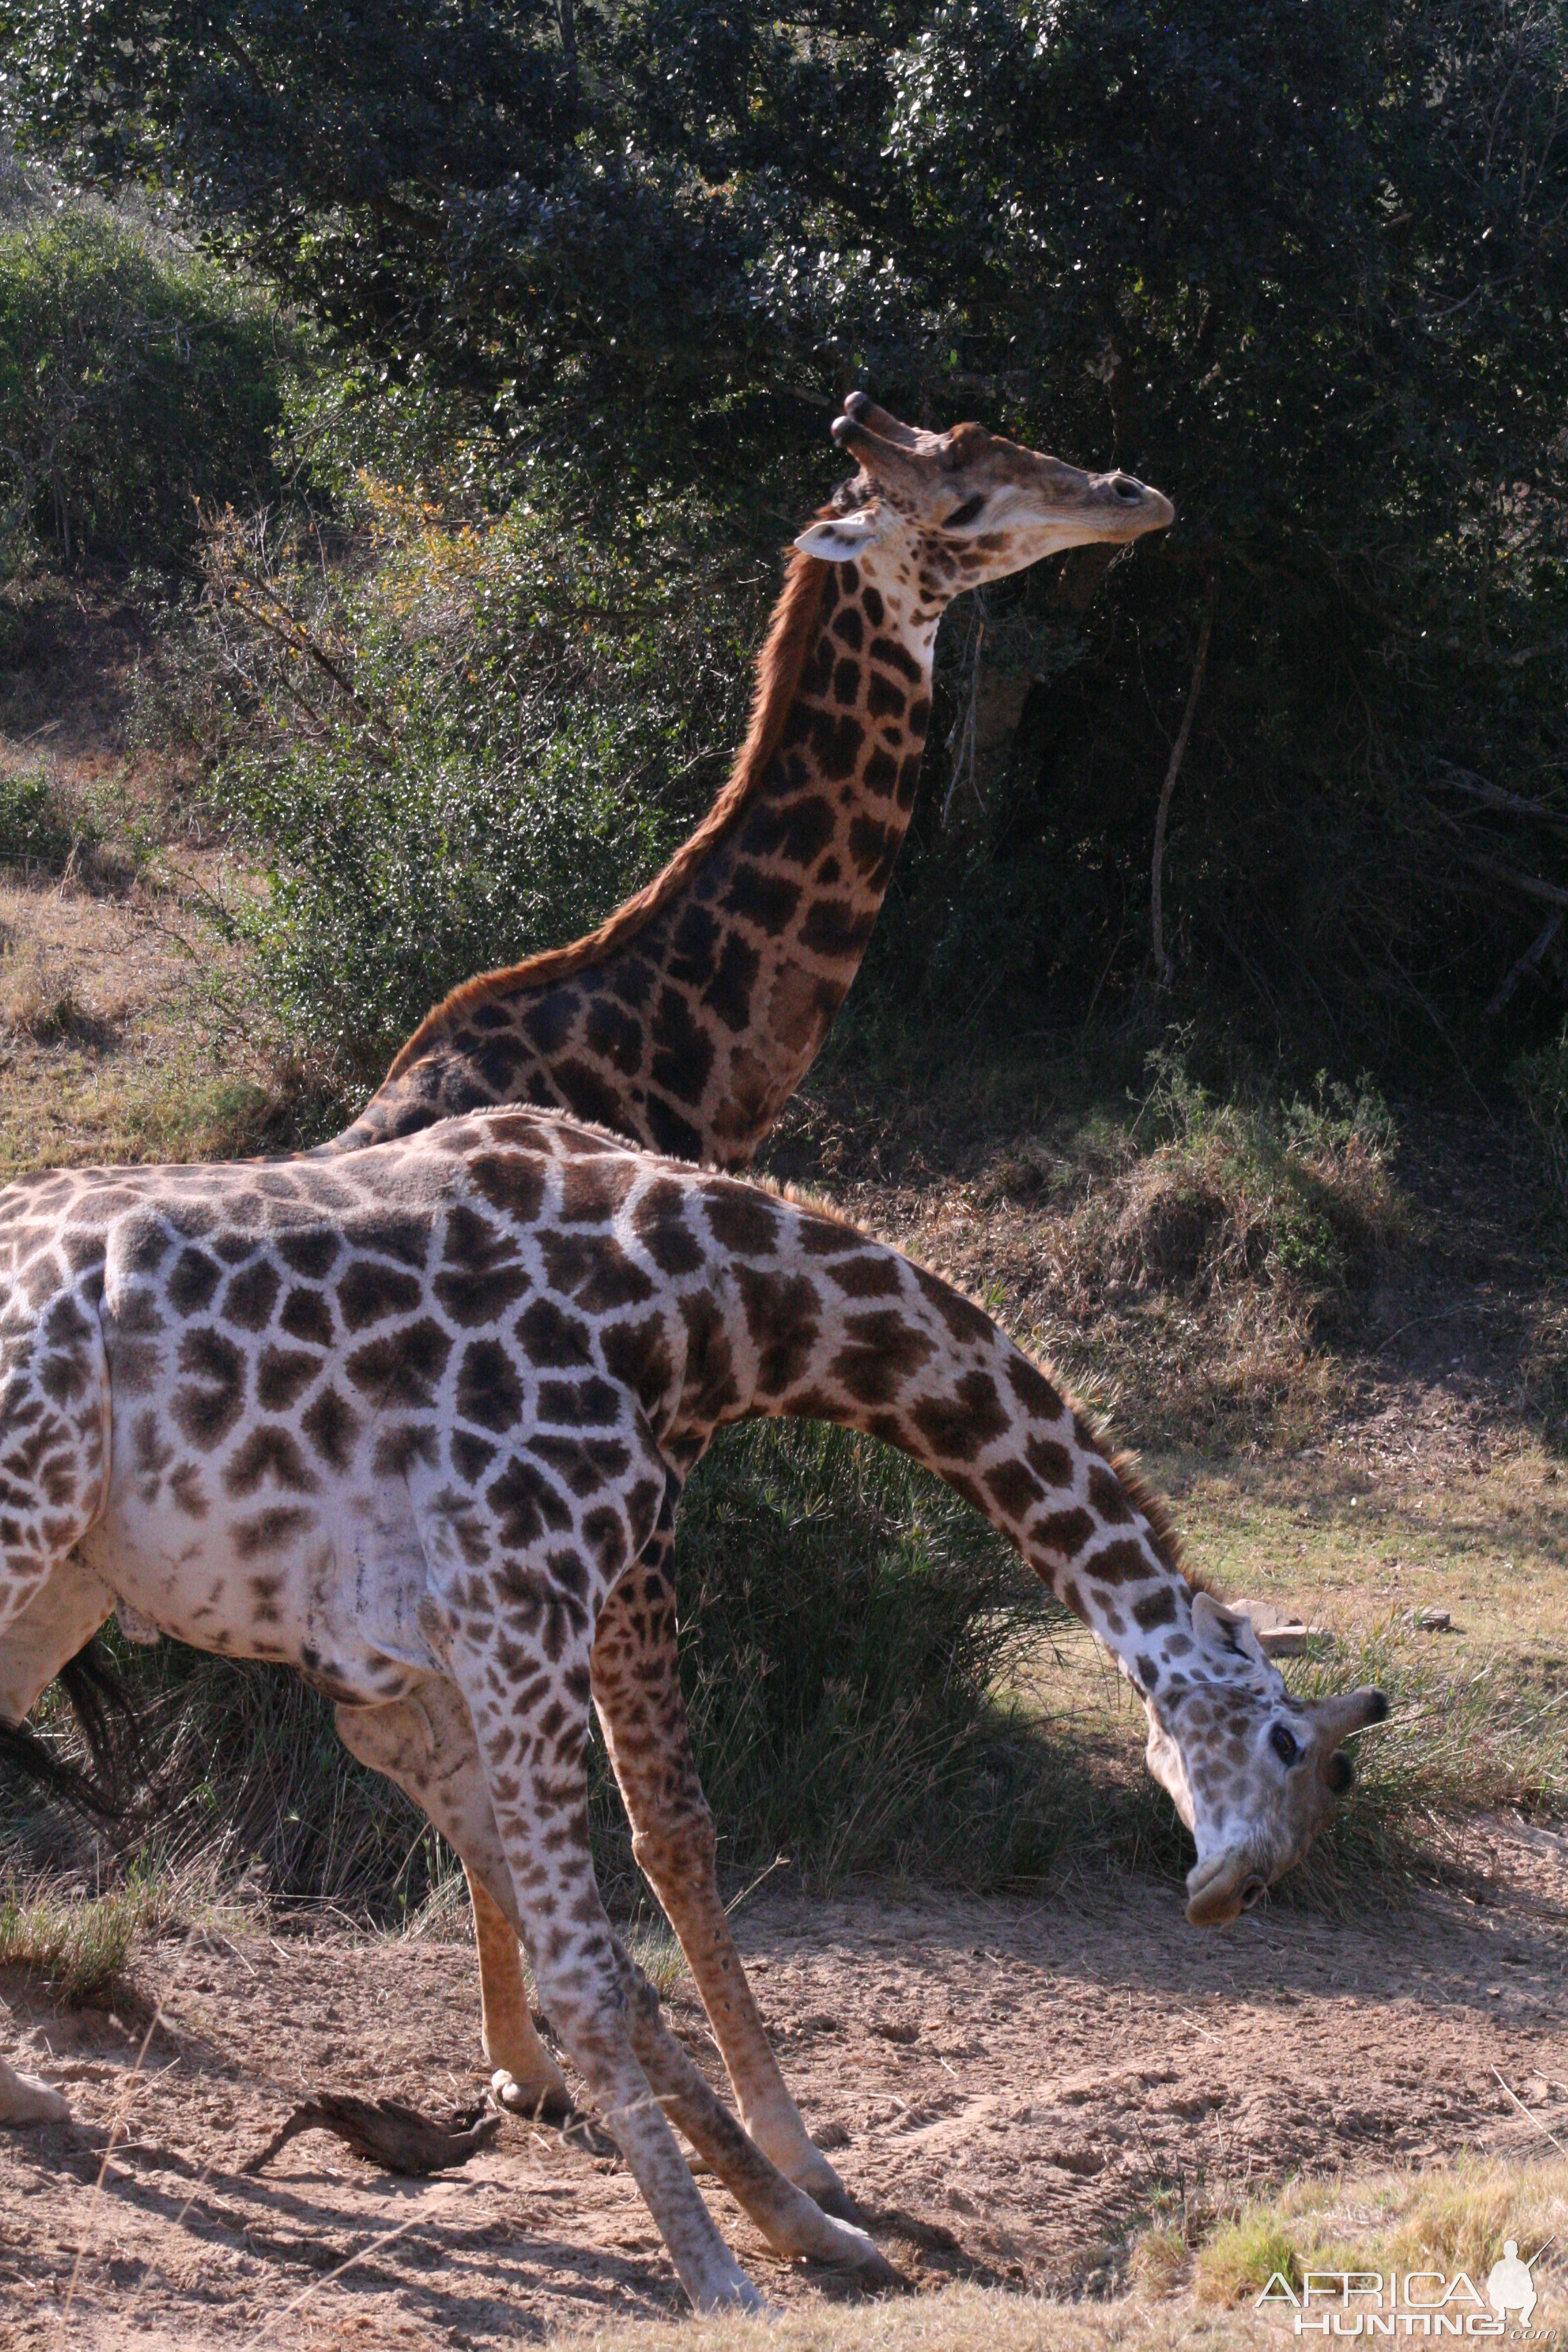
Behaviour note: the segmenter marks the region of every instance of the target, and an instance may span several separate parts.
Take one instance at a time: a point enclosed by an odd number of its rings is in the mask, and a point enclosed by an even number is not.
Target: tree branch
[[[1563,909],[1560,908],[1553,910],[1540,932],[1510,969],[1486,1006],[1484,1018],[1495,1018],[1506,1005],[1525,976],[1537,968],[1563,927],[1564,917]]]
[[[1189,740],[1205,676],[1217,604],[1218,574],[1211,572],[1187,702],[1162,786],[1157,814],[1152,865],[1151,898],[1152,948],[1157,981],[1162,987],[1170,987],[1173,966],[1164,948],[1163,919],[1163,865],[1171,802]]]
[[[1441,782],[1448,788],[1474,797],[1489,806],[1525,816],[1568,835],[1568,812],[1523,797],[1445,761],[1434,763],[1441,772]]]
[[[1500,861],[1478,852],[1468,852],[1465,862],[1477,871],[1526,897],[1555,908],[1568,908],[1568,890],[1537,877],[1521,873]]]

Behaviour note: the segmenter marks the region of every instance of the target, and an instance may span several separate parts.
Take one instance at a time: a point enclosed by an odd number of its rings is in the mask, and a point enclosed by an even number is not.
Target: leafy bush
[[[163,565],[180,560],[195,536],[197,499],[254,499],[274,488],[269,441],[280,420],[280,325],[271,305],[229,275],[94,206],[77,205],[0,231],[0,412],[6,420],[0,453],[0,499],[13,565],[39,540],[51,541],[68,563],[82,551]]]
[[[621,549],[525,506],[476,520],[363,475],[333,514],[336,561],[323,568],[313,534],[278,538],[226,517],[209,532],[201,656],[242,677],[243,731],[218,764],[212,793],[269,856],[269,892],[251,920],[262,983],[285,1026],[349,1081],[373,1081],[433,1000],[463,978],[583,932],[658,869],[722,775],[743,725],[751,667],[748,636],[764,609],[754,587],[717,606],[705,595],[701,546],[673,557],[656,514]]]
[[[47,771],[40,768],[30,773],[0,772],[0,865],[60,866],[81,835],[79,819],[64,805]]]
[[[731,1871],[749,1875],[786,1853],[807,1884],[890,1866],[982,1885],[1040,1875],[1073,1836],[1075,1806],[1063,1803],[1063,1768],[1034,1728],[993,1696],[1026,1641],[1060,1612],[992,1530],[942,1485],[892,1451],[824,1425],[751,1425],[723,1440],[692,1481],[679,1533],[689,1706],[698,1759]]]
[[[337,14],[295,5],[247,12],[245,43],[215,48],[205,16],[8,0],[8,100],[21,137],[83,183],[173,185],[205,227],[328,325],[385,420],[379,469],[408,481],[424,467],[422,387],[443,385],[489,434],[477,473],[511,499],[539,473],[614,526],[652,496],[679,563],[690,497],[789,522],[824,473],[824,406],[857,380],[922,423],[969,415],[1083,464],[1123,463],[1176,497],[1180,527],[1111,570],[1079,557],[989,599],[988,644],[1012,628],[1009,667],[1033,682],[1009,772],[948,812],[939,753],[868,978],[927,1032],[955,1018],[1078,1026],[1089,1007],[1144,1024],[1152,814],[1212,588],[1213,647],[1173,812],[1163,881],[1179,1003],[1224,1006],[1304,1062],[1402,1068],[1497,1036],[1476,1019],[1541,925],[1531,881],[1568,877],[1520,799],[1562,813],[1562,713],[1568,698],[1568,514],[1561,462],[1568,45],[1562,10],[1508,0],[1266,0],[1239,10],[1227,0],[895,0],[885,9],[630,6],[454,13],[427,0]],[[932,740],[941,745],[964,683],[950,646]],[[1477,801],[1463,776],[1515,796]]]

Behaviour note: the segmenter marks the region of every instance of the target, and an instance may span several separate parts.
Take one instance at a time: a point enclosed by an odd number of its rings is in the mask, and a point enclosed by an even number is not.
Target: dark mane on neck
[[[1166,1566],[1182,1577],[1193,1591],[1215,1591],[1208,1577],[1184,1559],[1180,1536],[1166,1498],[1148,1480],[1135,1453],[1117,1449],[1095,1412],[1070,1391],[1058,1383],[1082,1438],[1104,1457],[1131,1506],[1146,1520],[1156,1553]]]
[[[429,1012],[391,1065],[387,1080],[398,1077],[451,1023],[482,999],[544,987],[605,961],[680,892],[749,800],[766,772],[775,752],[812,640],[829,564],[794,551],[786,560],[784,582],[759,660],[749,730],[728,781],[707,815],[659,875],[615,911],[598,929],[570,944],[471,979],[456,989]]]
[[[1144,1517],[1156,1549],[1166,1565],[1180,1572],[1192,1591],[1213,1591],[1207,1578],[1183,1557],[1180,1538],[1166,1498],[1149,1484],[1135,1456],[1124,1451],[1110,1454],[1111,1467],[1133,1507]]]

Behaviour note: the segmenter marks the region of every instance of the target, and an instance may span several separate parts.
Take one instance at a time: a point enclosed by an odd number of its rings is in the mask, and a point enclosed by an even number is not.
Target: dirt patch
[[[1380,2163],[1437,2167],[1467,2149],[1542,2153],[1545,2132],[1568,2137],[1568,1840],[1501,1829],[1489,1901],[1440,1901],[1343,1929],[1282,1912],[1256,1915],[1222,1937],[1185,1929],[1173,1892],[1131,1880],[1082,1882],[1038,1901],[976,1902],[908,1895],[763,1905],[739,1924],[762,2003],[805,2116],[868,2209],[891,2255],[924,2288],[965,2276],[1039,2293],[1106,2292],[1129,2233],[1163,2193],[1220,2197],[1289,2176]],[[362,2339],[419,2347],[537,2336],[574,2323],[669,2315],[684,2306],[672,2270],[625,2168],[509,2119],[500,2141],[447,2179],[410,2183],[374,2173],[321,2135],[295,2139],[259,2179],[240,2168],[306,2093],[331,2084],[446,2109],[470,2095],[478,2073],[474,1958],[467,1946],[320,1937],[190,1936],[159,1944],[140,1970],[143,2016],[60,2013],[16,1979],[4,1986],[27,2060],[61,2078],[77,2109],[73,2126],[0,2137],[0,2343],[17,2351],[66,2338],[75,2347],[243,2345],[260,2329],[279,2347]],[[769,2295],[784,2304],[821,2287],[776,2263],[729,2200],[709,2185],[722,2228]],[[677,1995],[673,2021],[717,2079],[700,2011]],[[153,2000],[163,2013],[134,2071]]]

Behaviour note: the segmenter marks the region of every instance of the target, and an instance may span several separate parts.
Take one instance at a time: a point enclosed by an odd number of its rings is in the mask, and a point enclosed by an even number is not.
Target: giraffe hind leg
[[[599,1612],[591,1661],[594,1696],[613,1766],[634,1831],[634,1853],[680,1941],[723,2057],[747,2132],[772,2164],[828,2213],[852,2223],[858,2216],[853,2200],[826,2157],[812,2143],[781,2073],[729,1927],[716,1879],[714,1824],[698,1777],[681,1693],[669,1529],[663,1526],[642,1555],[611,1590]]]
[[[374,1708],[340,1706],[336,1711],[338,1733],[353,1756],[395,1782],[427,1815],[461,1857],[474,1909],[480,1978],[483,2048],[498,2098],[507,2108],[554,2123],[568,2121],[576,2113],[568,2084],[531,2023],[516,1933],[487,1886],[485,1874],[506,1871],[481,1788],[468,1785],[473,1775],[450,1767],[473,1747],[473,1729],[455,1686],[432,1680],[405,1700]]]
[[[557,2125],[570,2120],[575,2111],[564,2078],[541,2041],[531,2017],[518,1938],[514,1929],[471,1864],[465,1860],[464,1867],[474,1914],[480,1982],[482,2045],[486,2060],[492,2069],[492,2089],[499,2103],[509,2110]]]

